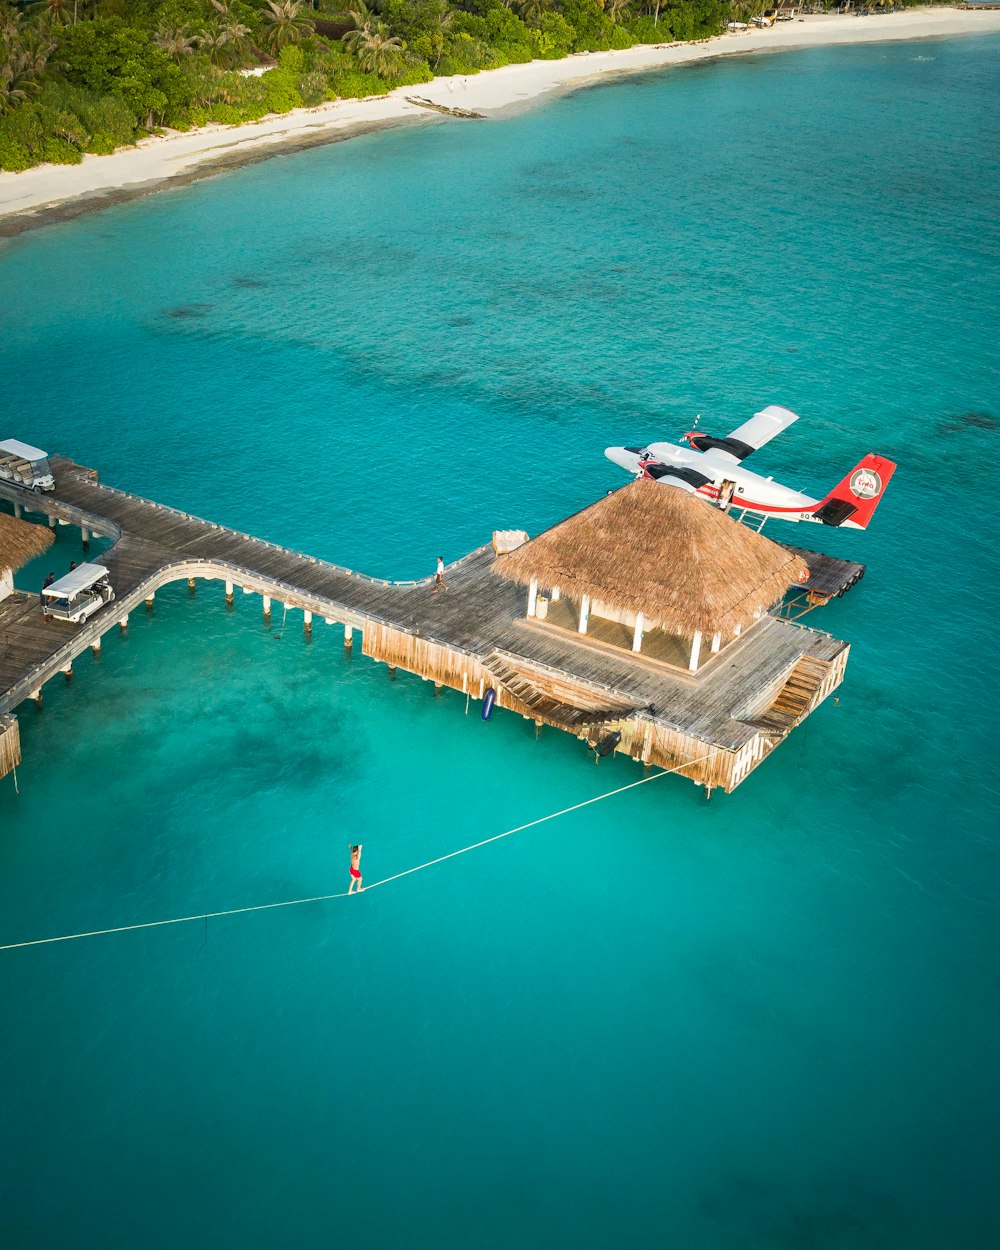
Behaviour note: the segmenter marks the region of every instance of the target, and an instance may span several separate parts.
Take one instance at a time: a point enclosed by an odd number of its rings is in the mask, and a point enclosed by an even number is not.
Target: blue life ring
[[[481,717],[483,721],[488,721],[492,713],[496,697],[494,688],[489,688],[486,692],[481,713]]]

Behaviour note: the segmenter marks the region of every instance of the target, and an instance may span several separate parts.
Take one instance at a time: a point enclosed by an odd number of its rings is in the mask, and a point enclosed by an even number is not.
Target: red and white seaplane
[[[798,415],[778,405],[769,405],[724,438],[698,432],[696,428],[685,435],[681,446],[659,442],[644,448],[608,447],[605,456],[627,471],[697,494],[724,510],[739,509],[760,519],[759,528],[772,517],[794,522],[807,521],[833,526],[865,530],[897,465],[883,456],[869,454],[823,499],[815,499],[742,467],[742,461],[797,420]]]

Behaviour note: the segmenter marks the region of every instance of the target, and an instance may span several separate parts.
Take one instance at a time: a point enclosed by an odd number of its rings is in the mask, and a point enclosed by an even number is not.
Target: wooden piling
[[[21,762],[21,752],[18,720],[12,715],[0,714],[0,778],[4,777],[15,769]]]

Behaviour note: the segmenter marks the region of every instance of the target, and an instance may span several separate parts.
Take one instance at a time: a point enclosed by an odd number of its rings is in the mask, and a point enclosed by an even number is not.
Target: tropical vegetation
[[[338,98],[378,95],[399,86],[424,83],[436,75],[467,75],[513,63],[647,43],[702,38],[720,31],[727,20],[747,5],[739,0],[0,0],[0,169],[17,171],[42,162],[78,163],[85,153],[108,153],[164,126],[182,130],[211,123],[237,124]]]

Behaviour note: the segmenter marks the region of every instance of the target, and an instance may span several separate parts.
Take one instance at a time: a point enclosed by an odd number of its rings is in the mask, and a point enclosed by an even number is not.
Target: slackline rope
[[[0,945],[0,952],[158,927],[177,925],[212,919],[316,903],[348,897],[347,891],[211,912],[170,919],[147,922]],[[380,880],[364,888],[365,893],[456,857],[637,787],[705,761],[717,754],[717,750],[702,757],[684,763],[549,814]]]

